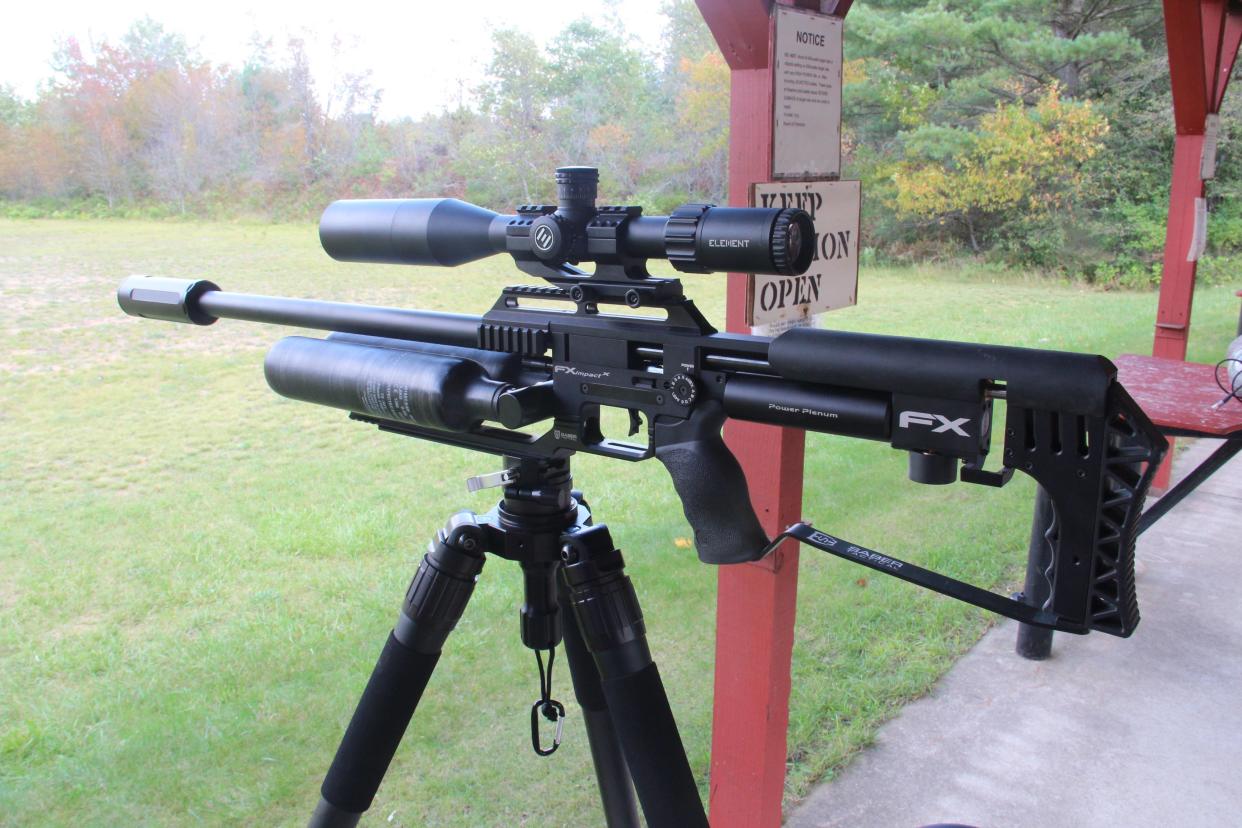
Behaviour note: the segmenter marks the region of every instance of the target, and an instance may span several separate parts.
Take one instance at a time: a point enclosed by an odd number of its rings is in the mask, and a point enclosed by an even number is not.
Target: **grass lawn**
[[[302,824],[317,799],[317,789],[429,537],[455,509],[489,509],[494,493],[467,496],[463,479],[495,468],[493,458],[397,438],[351,422],[340,412],[277,398],[262,380],[263,350],[286,331],[226,320],[208,329],[132,319],[116,309],[114,287],[129,273],[209,278],[232,290],[482,313],[512,275],[499,259],[459,271],[337,264],[321,253],[313,226],[0,220],[0,823],[18,825]],[[598,813],[585,736],[572,717],[558,755],[540,760],[528,747],[528,710],[538,691],[534,660],[517,639],[521,581],[515,566],[497,558],[489,563],[372,810],[373,825],[590,825]],[[790,735],[790,798],[847,761],[902,704],[927,689],[991,623],[986,614],[809,550],[802,557]],[[904,480],[905,456],[879,444],[813,435],[808,440],[805,515],[832,532],[979,583],[1012,589],[1023,564],[1033,486],[1021,475],[1002,492],[973,486],[921,487]],[[863,272],[860,307],[830,314],[829,324],[849,329],[1117,353],[1149,351],[1156,294],[1106,293],[1035,278],[926,268]],[[689,534],[663,467],[580,458],[575,476],[626,555],[694,770],[706,791],[712,695],[715,574],[676,542]],[[1230,288],[1204,288],[1197,295],[1191,359],[1215,362],[1233,335],[1238,306]],[[711,319],[723,319],[723,279],[690,275],[687,286]],[[556,675],[557,694],[573,709],[567,671]]]

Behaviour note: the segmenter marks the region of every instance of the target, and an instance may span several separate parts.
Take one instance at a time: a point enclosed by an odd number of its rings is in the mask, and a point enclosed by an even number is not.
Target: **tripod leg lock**
[[[624,574],[622,554],[613,545],[607,529],[602,523],[563,535],[563,571],[567,588],[582,635],[595,660],[601,681],[600,686],[648,825],[652,828],[708,828],[708,823],[660,676],[649,652],[641,610],[631,580]]]
[[[614,547],[606,525],[598,524],[565,536],[563,551],[563,571],[583,637],[606,678],[640,669],[651,661],[641,609],[631,579],[624,574],[624,562],[620,551]]]
[[[454,515],[431,543],[408,588],[400,615],[394,629],[394,636],[404,645],[420,653],[438,653],[461,617],[484,564],[485,531],[474,512],[464,511]]]

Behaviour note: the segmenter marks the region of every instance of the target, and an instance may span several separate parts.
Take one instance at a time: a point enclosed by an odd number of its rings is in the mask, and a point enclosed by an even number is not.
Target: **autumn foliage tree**
[[[1073,102],[1062,97],[1059,84],[1052,83],[1032,107],[1017,101],[999,103],[970,130],[928,129],[912,134],[907,159],[894,171],[895,203],[899,214],[929,222],[957,224],[974,252],[981,251],[981,235],[1014,210],[1037,215],[1074,210],[1086,180],[1085,164],[1100,151],[1109,123],[1087,102]]]

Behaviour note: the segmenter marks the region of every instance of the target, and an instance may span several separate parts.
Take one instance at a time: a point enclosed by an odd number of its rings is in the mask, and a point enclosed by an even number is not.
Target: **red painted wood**
[[[1152,355],[1184,360],[1190,323],[1196,262],[1186,261],[1194,235],[1195,200],[1204,195],[1203,180],[1199,177],[1204,138],[1202,134],[1178,134],[1175,139],[1172,181],[1160,295]]]
[[[789,544],[760,563],[721,567],[718,580],[715,693],[709,807],[714,828],[775,827],[780,825],[787,752],[788,705],[799,553],[794,545]],[[724,437],[746,471],[751,500],[769,536],[800,518],[804,435],[799,431],[745,423],[727,423]],[[772,79],[765,54],[765,67],[732,71],[729,203],[740,207],[749,204],[751,183],[770,178],[772,143]],[[745,322],[746,275],[728,275],[727,330],[749,332]]]
[[[1228,13],[1225,20],[1221,54],[1218,65],[1214,87],[1215,91],[1212,101],[1212,112],[1219,112],[1240,45],[1242,41],[1242,13]]]
[[[769,9],[771,3],[766,0],[695,0],[697,5],[730,68],[734,70],[765,69],[768,65],[769,39],[768,33]]]
[[[798,569],[797,545],[788,543],[761,562],[721,567],[718,573],[716,660],[709,807],[713,828],[779,828],[787,757],[788,708]],[[695,0],[731,68],[729,204],[748,206],[751,183],[770,180],[773,139],[770,0]],[[801,518],[804,432],[730,420],[725,426],[725,440],[745,470],[753,506],[770,536]],[[746,275],[728,275],[727,330],[745,332]],[[821,9],[819,0],[777,0],[782,3]],[[843,16],[851,2],[837,2],[836,15]]]
[[[1200,0],[1200,13],[1202,32],[1206,111],[1213,111],[1218,63],[1221,51],[1225,16],[1226,0]]]
[[[1215,366],[1139,355],[1125,354],[1115,360],[1119,380],[1151,420],[1159,427],[1193,431],[1205,437],[1227,437],[1242,433],[1242,403],[1232,400],[1214,411],[1212,406],[1224,396],[1215,380]]]
[[[1194,227],[1195,199],[1204,195],[1204,186],[1199,172],[1204,139],[1203,134],[1184,134],[1178,133],[1175,138],[1173,170],[1162,277],[1153,348],[1153,356],[1184,361],[1186,353],[1197,263],[1186,261],[1193,235]],[[1153,481],[1153,489],[1159,492],[1168,488],[1171,477],[1173,452],[1171,439],[1170,448]]]
[[[1207,99],[1203,41],[1202,17],[1199,3],[1185,0],[1163,0],[1167,46],[1169,55],[1175,120],[1178,134],[1202,134],[1207,110]]]
[[[769,12],[774,0],[695,0],[729,67],[734,70],[765,69],[768,65],[769,42],[768,38]],[[831,0],[776,0],[777,4],[802,7],[818,11],[828,11],[838,17],[844,17],[853,0],[838,0],[834,8],[829,10],[824,7],[831,5]]]
[[[1223,94],[1224,84],[1216,84],[1226,18],[1224,0],[1163,0],[1176,133],[1170,200],[1159,305],[1152,353],[1158,357],[1184,359],[1188,338],[1196,265],[1185,260],[1194,229],[1194,202],[1204,191],[1200,168],[1207,112],[1218,109],[1215,93]],[[1153,488],[1158,491],[1167,488],[1170,479],[1173,453],[1171,449],[1153,481]],[[1236,48],[1226,58],[1231,65]]]

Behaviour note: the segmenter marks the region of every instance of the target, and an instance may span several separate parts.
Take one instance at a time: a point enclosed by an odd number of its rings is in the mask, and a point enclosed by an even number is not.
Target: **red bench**
[[[1224,439],[1224,443],[1164,495],[1143,515],[1139,527],[1140,534],[1212,475],[1242,449],[1242,401],[1230,400],[1218,408],[1212,408],[1224,395],[1216,382],[1214,366],[1155,357],[1127,354],[1116,358],[1120,381],[1151,420],[1167,435]]]

